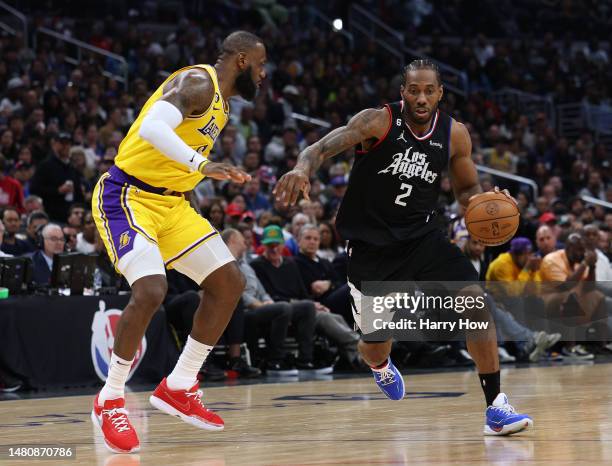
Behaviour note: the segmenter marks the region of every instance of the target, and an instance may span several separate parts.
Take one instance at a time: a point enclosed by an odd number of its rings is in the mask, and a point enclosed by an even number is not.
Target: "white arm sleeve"
[[[167,101],[157,100],[148,111],[141,124],[139,132],[139,136],[148,142],[165,155],[170,158],[188,167],[193,171],[200,171],[202,166],[209,161],[189,146],[178,136],[174,130],[183,120],[183,116],[178,108]]]

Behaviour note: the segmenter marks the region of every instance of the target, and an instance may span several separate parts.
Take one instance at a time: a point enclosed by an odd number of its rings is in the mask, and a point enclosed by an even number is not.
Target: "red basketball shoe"
[[[207,430],[223,430],[224,426],[224,422],[221,417],[205,408],[202,402],[202,391],[198,389],[199,384],[198,382],[188,390],[170,390],[167,386],[165,377],[155,390],[150,398],[150,403],[158,409],[168,414],[178,417],[187,423],[199,428]]]
[[[116,453],[130,453],[138,451],[140,447],[139,440],[136,433],[127,416],[129,412],[124,408],[126,399],[122,398],[105,401],[104,406],[98,405],[98,394],[94,401],[94,406],[91,415],[92,422],[99,427],[103,435],[106,447],[110,450]]]

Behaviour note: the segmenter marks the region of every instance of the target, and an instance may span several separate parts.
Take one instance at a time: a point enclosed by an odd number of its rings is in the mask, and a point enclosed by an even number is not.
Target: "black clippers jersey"
[[[375,245],[387,245],[419,237],[439,227],[438,221],[434,214],[439,196],[441,174],[446,169],[450,155],[450,141],[451,117],[439,111],[433,117],[431,129],[421,137],[415,136],[402,117],[402,101],[386,105],[391,117],[390,126],[385,137],[376,142],[368,152],[357,151],[346,192],[341,204],[336,221],[338,231],[343,239]]]

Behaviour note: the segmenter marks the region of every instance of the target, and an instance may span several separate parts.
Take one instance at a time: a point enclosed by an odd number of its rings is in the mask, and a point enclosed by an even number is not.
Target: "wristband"
[[[206,165],[211,161],[207,159],[203,157],[202,156],[203,160],[200,161],[197,167],[197,171],[201,173],[202,173],[202,170],[204,167]]]

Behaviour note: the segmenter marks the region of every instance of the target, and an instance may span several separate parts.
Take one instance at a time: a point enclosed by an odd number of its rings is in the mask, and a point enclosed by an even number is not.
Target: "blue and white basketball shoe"
[[[389,357],[386,366],[380,369],[371,369],[376,383],[382,392],[390,399],[395,400],[399,400],[403,399],[405,392],[404,380],[403,380],[402,376],[398,370],[393,364]]]
[[[484,428],[484,435],[499,436],[512,434],[520,432],[533,426],[533,421],[528,415],[516,413],[514,409],[508,402],[507,396],[503,393],[499,393],[493,402],[493,404],[486,409],[486,422]]]

